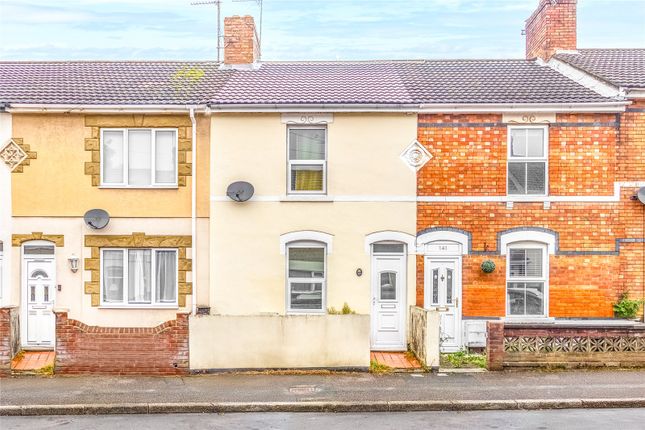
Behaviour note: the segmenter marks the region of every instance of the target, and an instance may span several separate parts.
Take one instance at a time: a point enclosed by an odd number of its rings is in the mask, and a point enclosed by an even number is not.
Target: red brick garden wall
[[[56,316],[56,354],[55,373],[60,374],[105,374],[128,375],[180,375],[188,373],[189,363],[189,351],[188,314],[179,313],[176,320],[168,321],[156,327],[150,328],[115,328],[88,326],[74,319],[69,319],[66,312],[58,312]]]
[[[530,367],[568,367],[645,366],[645,326],[636,326],[556,324],[513,324],[488,321],[487,355],[489,370],[501,370],[507,368]]]
[[[20,342],[19,341],[18,312],[18,308],[14,307],[2,307],[0,310],[0,377],[9,375],[11,372],[11,360],[18,351]]]

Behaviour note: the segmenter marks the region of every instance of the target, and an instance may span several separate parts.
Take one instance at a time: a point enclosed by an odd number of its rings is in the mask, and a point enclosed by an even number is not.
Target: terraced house
[[[0,295],[0,367],[7,373],[17,350],[53,350],[58,373],[178,374],[236,368],[368,368],[372,351],[418,350],[420,324],[437,334],[424,338],[425,364],[436,367],[437,352],[485,346],[488,338],[491,361],[499,368],[505,359],[497,343],[514,324],[558,326],[560,320],[573,320],[578,330],[612,324],[612,306],[625,291],[637,298],[645,293],[645,208],[634,196],[645,183],[645,50],[577,50],[574,0],[542,1],[527,22],[527,59],[506,60],[430,60],[346,62],[261,62],[252,17],[225,18],[225,62],[0,62]]]

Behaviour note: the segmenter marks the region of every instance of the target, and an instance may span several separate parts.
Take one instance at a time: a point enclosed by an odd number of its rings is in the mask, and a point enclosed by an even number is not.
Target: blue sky
[[[523,22],[537,5],[538,0],[264,0],[262,48],[264,60],[301,60],[439,58],[521,58],[524,54]],[[215,6],[191,6],[189,0],[0,0],[0,60],[129,59],[216,59]],[[645,0],[578,0],[578,47],[645,47]],[[257,3],[223,0],[223,15],[246,14],[258,15]]]

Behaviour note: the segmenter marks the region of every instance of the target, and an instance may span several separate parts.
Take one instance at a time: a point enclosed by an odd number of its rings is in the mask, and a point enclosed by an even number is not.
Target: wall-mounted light
[[[72,254],[68,259],[70,270],[74,273],[76,273],[78,271],[79,265],[79,258],[74,254]]]

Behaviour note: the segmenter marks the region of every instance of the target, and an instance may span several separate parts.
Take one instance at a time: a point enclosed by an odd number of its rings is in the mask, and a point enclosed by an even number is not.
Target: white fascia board
[[[610,113],[621,112],[625,111],[625,107],[630,102],[617,101],[615,102],[552,104],[519,103],[515,104],[422,104],[418,113],[488,113],[513,112],[581,112]]]
[[[416,113],[420,105],[414,104],[304,104],[300,105],[296,104],[225,104],[209,104],[208,107],[214,112],[234,113],[239,112],[267,112],[290,113],[305,113],[328,112],[403,112]]]
[[[629,99],[640,99],[645,98],[645,89],[636,88],[634,89],[627,89],[626,92],[626,97]]]
[[[545,65],[577,83],[605,97],[624,99],[625,93],[622,89],[606,81],[600,79],[564,61],[552,57]]]
[[[14,113],[113,113],[184,113],[193,108],[196,112],[207,111],[206,105],[98,105],[76,104],[62,105],[64,104],[16,104],[12,103],[4,110]]]

